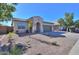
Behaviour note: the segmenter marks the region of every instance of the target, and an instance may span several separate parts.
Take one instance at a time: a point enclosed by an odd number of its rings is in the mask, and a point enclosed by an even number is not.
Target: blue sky
[[[16,12],[13,13],[13,16],[17,18],[22,18],[26,19],[31,17],[34,16],[39,16],[43,17],[44,21],[54,22],[58,19],[64,17],[64,13],[67,12],[72,13],[73,11],[74,15],[74,20],[75,20],[79,19],[79,4],[77,3],[38,3],[40,4],[36,3],[29,3],[31,4],[27,3],[22,3],[24,4],[18,4],[16,7]],[[7,25],[10,25],[10,22],[8,22]],[[7,22],[3,23],[6,24],[6,23]]]

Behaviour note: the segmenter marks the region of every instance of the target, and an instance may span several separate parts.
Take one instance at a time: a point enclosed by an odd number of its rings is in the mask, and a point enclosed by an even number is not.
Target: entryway
[[[40,26],[40,23],[38,21],[36,24],[36,33],[40,33],[40,28],[41,30]]]

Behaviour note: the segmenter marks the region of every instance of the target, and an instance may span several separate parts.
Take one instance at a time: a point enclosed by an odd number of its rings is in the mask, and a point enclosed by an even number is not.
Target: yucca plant
[[[12,37],[12,33],[10,31],[8,34],[8,38],[11,39]]]
[[[14,32],[9,32],[8,34],[8,38],[11,39],[12,39],[13,35],[14,37]]]

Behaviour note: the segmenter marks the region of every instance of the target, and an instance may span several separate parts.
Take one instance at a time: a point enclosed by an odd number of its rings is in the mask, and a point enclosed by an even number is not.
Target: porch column
[[[41,24],[40,28],[40,32],[43,32],[43,24]]]
[[[32,33],[35,33],[36,29],[36,26],[34,22],[32,25]]]
[[[13,24],[14,28],[13,26],[13,29],[16,34],[16,30],[18,30],[17,25],[16,26],[17,22],[14,21]]]
[[[52,25],[52,31],[54,31],[54,25]]]

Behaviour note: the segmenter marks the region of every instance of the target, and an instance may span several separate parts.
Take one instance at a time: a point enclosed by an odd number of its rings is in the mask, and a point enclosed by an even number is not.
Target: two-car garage
[[[52,32],[53,23],[52,25],[52,23],[44,22],[43,25],[43,32]]]
[[[43,25],[43,31],[46,32],[51,32],[52,30],[52,26],[47,25]]]

